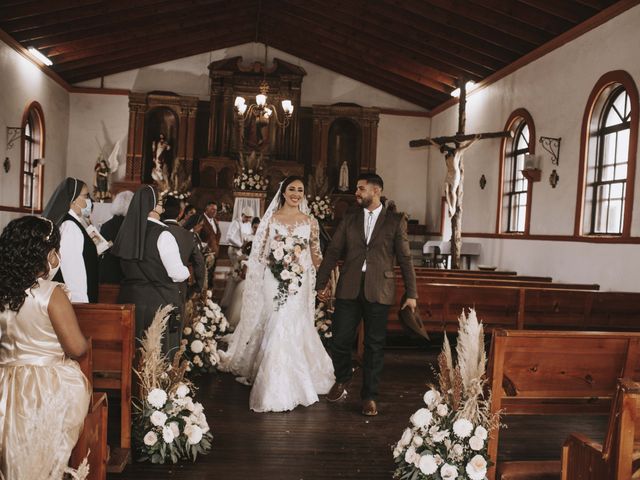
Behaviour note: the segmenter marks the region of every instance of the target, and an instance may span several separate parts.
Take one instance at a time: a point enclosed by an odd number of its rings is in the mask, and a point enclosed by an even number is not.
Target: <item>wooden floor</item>
[[[390,446],[398,440],[412,413],[421,406],[426,383],[432,379],[431,365],[438,351],[413,348],[386,351],[379,406],[380,416],[370,418],[361,416],[359,399],[360,375],[356,376],[346,401],[330,405],[324,399],[308,408],[300,408],[288,413],[253,413],[248,410],[249,388],[236,382],[227,374],[212,375],[198,380],[199,390],[197,396],[203,403],[214,437],[214,448],[210,454],[199,459],[195,464],[157,465],[135,463],[128,466],[124,473],[108,475],[108,480],[185,479],[196,480],[207,479],[296,480],[327,479],[391,479],[394,466]],[[505,420],[509,427],[502,434],[501,459],[526,459],[559,457],[564,434],[553,435],[553,420],[542,423],[534,417],[512,417]],[[577,416],[555,420],[566,429],[581,431],[598,439],[606,429],[606,418],[586,419]]]

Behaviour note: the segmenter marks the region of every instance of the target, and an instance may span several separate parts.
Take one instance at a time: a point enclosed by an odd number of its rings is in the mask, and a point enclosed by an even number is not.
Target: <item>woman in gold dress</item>
[[[61,479],[73,448],[81,431],[88,408],[90,396],[88,383],[79,366],[72,358],[81,356],[87,350],[87,341],[80,331],[74,311],[62,284],[51,281],[59,266],[60,232],[50,220],[33,216],[25,216],[9,223],[0,236],[0,476],[7,480],[28,480]]]

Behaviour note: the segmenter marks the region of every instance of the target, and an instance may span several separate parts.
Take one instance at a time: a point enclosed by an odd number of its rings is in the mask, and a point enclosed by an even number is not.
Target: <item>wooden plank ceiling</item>
[[[145,66],[254,41],[261,42],[404,99],[430,110],[448,100],[458,78],[480,81],[617,2],[613,0],[46,0],[3,0],[0,4],[0,28],[24,46],[37,48],[54,62],[52,69],[71,84]]]

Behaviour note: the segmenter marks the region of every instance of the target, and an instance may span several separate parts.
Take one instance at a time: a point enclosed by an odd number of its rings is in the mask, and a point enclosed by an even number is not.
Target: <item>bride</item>
[[[236,330],[230,337],[227,352],[220,352],[220,369],[237,375],[240,382],[253,385],[250,396],[250,408],[257,412],[276,412],[292,410],[298,405],[308,406],[318,401],[318,394],[327,394],[334,382],[334,373],[331,360],[324,348],[314,326],[315,286],[315,271],[322,261],[318,235],[319,229],[317,221],[309,215],[302,177],[290,176],[284,180],[264,216],[255,235],[248,265],[240,322]]]

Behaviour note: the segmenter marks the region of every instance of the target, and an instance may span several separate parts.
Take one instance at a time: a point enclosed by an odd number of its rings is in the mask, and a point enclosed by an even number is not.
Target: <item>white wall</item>
[[[43,108],[45,127],[45,144],[44,191],[43,196],[45,204],[57,186],[64,178],[66,174],[67,141],[69,118],[69,95],[65,89],[45,74],[36,66],[5,43],[0,40],[0,76],[2,83],[0,90],[0,164],[4,162],[5,157],[9,157],[12,167],[7,174],[0,166],[0,206],[19,207],[20,201],[19,185],[21,172],[20,141],[18,140],[11,150],[7,150],[6,139],[6,127],[20,127],[25,109],[34,101],[39,102]],[[0,230],[11,220],[21,214],[0,211]]]
[[[530,234],[573,235],[580,143],[580,129],[587,100],[596,82],[606,72],[619,69],[626,70],[640,88],[640,69],[636,46],[640,44],[640,5],[628,11],[495,83],[470,95],[467,105],[467,133],[502,130],[510,114],[518,108],[526,108],[533,117],[537,136],[562,137],[559,167],[552,166],[549,155],[537,144],[536,154],[541,156],[542,181],[534,183]],[[549,275],[567,281],[593,281],[608,289],[640,291],[640,276],[631,266],[640,262],[640,246],[572,242],[484,239],[481,263],[491,264],[525,273]],[[471,147],[465,155],[465,186],[463,232],[495,233],[500,140],[484,140]],[[445,169],[441,156],[432,151],[430,165],[428,221],[438,223],[440,198]],[[457,130],[457,105],[432,118],[432,136],[451,134]],[[640,236],[640,195],[636,194],[631,235]],[[553,168],[557,169],[560,179],[557,188],[551,188],[548,179]],[[487,177],[487,187],[481,191],[478,182],[482,173]],[[636,186],[640,178],[640,168],[636,168]]]
[[[385,194],[396,201],[400,209],[407,212],[422,223],[426,216],[426,186],[427,162],[424,154],[408,147],[409,140],[426,136],[429,126],[430,119],[426,118],[382,114],[378,130],[377,166],[386,183]],[[119,138],[126,135],[128,126],[128,105],[126,96],[71,94],[71,116],[69,140],[69,158],[67,172],[89,181],[93,175],[93,168],[99,151],[96,140],[110,148]],[[104,87],[146,92],[154,90],[172,91],[184,95],[196,96],[204,100],[209,100],[209,79],[207,66],[213,61],[235,56],[242,56],[245,64],[264,60],[263,44],[250,43],[104,77]],[[268,62],[276,57],[304,68],[307,73],[302,83],[301,104],[305,106],[343,102],[355,103],[365,107],[379,107],[403,110],[425,111],[417,106],[374,88],[283,52],[269,48]],[[99,87],[99,80],[91,80],[77,86]]]

